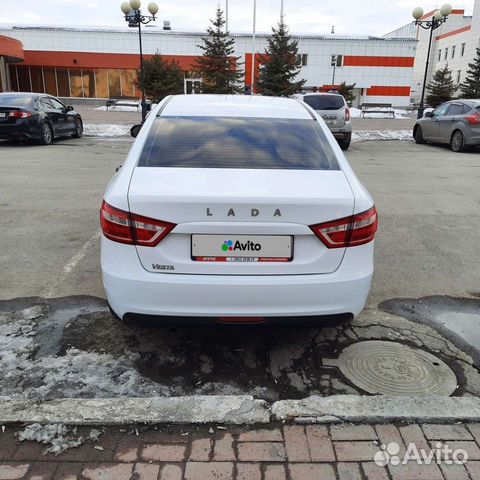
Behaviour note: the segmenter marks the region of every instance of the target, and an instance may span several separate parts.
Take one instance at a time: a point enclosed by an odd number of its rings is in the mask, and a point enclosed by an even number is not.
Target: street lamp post
[[[433,36],[433,31],[441,26],[445,22],[452,11],[452,7],[448,4],[444,4],[439,10],[435,11],[431,19],[422,20],[424,13],[423,9],[419,7],[415,8],[412,12],[412,15],[415,20],[415,24],[427,30],[431,30],[430,31],[427,57],[426,60],[424,78],[422,89],[421,99],[418,111],[417,118],[423,118],[424,108],[425,92],[428,74],[428,70]]]
[[[140,62],[140,80],[142,95],[141,105],[142,115],[142,125],[145,121],[147,112],[147,105],[145,97],[144,74],[144,69],[141,26],[156,20],[156,15],[159,9],[158,5],[155,3],[149,3],[148,8],[150,15],[143,15],[140,9],[141,7],[141,0],[131,0],[128,2],[124,1],[121,5],[121,10],[125,16],[125,20],[128,22],[130,27],[138,28],[139,36]]]

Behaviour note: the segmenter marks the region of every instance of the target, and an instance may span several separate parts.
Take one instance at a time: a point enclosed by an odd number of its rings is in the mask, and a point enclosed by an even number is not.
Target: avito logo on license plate
[[[293,240],[291,236],[245,235],[192,235],[192,260],[198,261],[213,262],[290,262],[293,258]]]

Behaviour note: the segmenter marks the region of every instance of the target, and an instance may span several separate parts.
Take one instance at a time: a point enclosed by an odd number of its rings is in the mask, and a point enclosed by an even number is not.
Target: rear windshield
[[[301,120],[258,118],[208,117],[168,117],[158,117],[153,124],[138,164],[143,167],[233,168],[258,169],[338,170],[339,168],[322,130],[315,120]]]
[[[315,110],[338,110],[345,106],[345,103],[343,97],[339,95],[308,95],[302,100]]]
[[[0,95],[0,107],[5,106],[14,106],[23,107],[30,106],[33,102],[33,97],[17,95]]]

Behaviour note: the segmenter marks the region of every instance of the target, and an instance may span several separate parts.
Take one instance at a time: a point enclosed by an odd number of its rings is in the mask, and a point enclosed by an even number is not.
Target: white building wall
[[[300,35],[293,37],[298,41],[300,54],[308,54],[308,64],[302,68],[298,77],[306,80],[306,85],[319,87],[332,84],[333,68],[330,63],[332,55],[352,56],[363,57],[367,56],[382,57],[416,57],[416,39],[372,37],[348,37],[331,35],[319,36]],[[17,39],[23,42],[25,50],[43,51],[84,52],[114,54],[138,54],[138,31],[134,29],[107,30],[103,29],[73,29],[13,27],[0,27],[0,33]],[[335,69],[335,85],[344,81],[350,84],[355,83],[358,89],[367,89],[373,86],[411,86],[413,69],[408,67],[394,67],[342,66]],[[198,47],[204,33],[166,31],[143,28],[143,49],[145,54],[186,55],[201,55],[202,51]],[[245,63],[245,55],[252,52],[253,47],[251,35],[235,34],[235,54],[240,57],[240,63]],[[408,105],[409,97],[381,97],[381,101],[398,105]],[[267,44],[267,34],[258,34],[256,41],[256,52],[264,53]],[[365,96],[362,101],[376,101]]]

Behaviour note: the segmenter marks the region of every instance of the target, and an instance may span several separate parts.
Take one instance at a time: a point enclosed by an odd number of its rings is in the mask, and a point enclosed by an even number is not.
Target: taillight
[[[33,115],[29,112],[19,111],[12,111],[9,113],[9,117],[12,118],[17,118],[21,119],[25,118],[29,118]]]
[[[473,113],[475,114],[466,117],[465,120],[471,125],[480,125],[480,114],[478,113]]]
[[[373,240],[378,227],[378,220],[377,211],[375,206],[364,212],[348,217],[316,225],[310,226],[312,230],[326,246],[328,248],[342,248],[361,245],[365,244]]]
[[[116,242],[128,244],[153,247],[159,244],[160,242],[176,225],[168,222],[164,222],[139,215],[130,213],[113,207],[104,201],[100,213],[100,220],[103,233],[106,238]]]
[[[345,120],[346,122],[350,121],[351,117],[350,111],[348,107],[346,107],[345,112]]]

